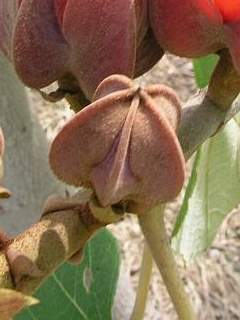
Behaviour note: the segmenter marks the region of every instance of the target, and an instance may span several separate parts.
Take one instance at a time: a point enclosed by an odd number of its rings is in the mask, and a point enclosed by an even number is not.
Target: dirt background
[[[231,320],[240,319],[240,210],[235,209],[227,218],[222,226],[220,231],[211,248],[191,265],[186,268],[179,262],[180,270],[187,290],[192,299],[200,320]],[[196,85],[194,79],[191,61],[167,55],[147,74],[140,80],[146,82],[167,84],[176,90],[181,100],[184,102],[193,94],[197,92]],[[122,258],[122,262],[126,271],[130,274],[132,285],[136,290],[141,260],[141,254],[144,242],[139,226],[135,217],[128,215],[125,220],[110,228],[119,240]],[[65,102],[60,102],[54,105],[43,100],[38,93],[33,92],[29,90],[28,92],[35,110],[37,110],[41,123],[50,142],[63,125],[73,114]],[[147,320],[175,320],[176,316],[167,293],[156,268],[154,268],[145,318]],[[179,197],[175,202],[168,205],[166,212],[166,219],[169,231],[171,230],[177,215],[181,202]]]

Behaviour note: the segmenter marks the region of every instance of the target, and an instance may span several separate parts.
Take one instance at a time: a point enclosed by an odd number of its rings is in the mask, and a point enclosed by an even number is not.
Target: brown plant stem
[[[135,302],[134,308],[132,313],[131,320],[142,320],[144,316],[145,307],[146,307],[148,293],[149,289],[149,285],[152,273],[153,261],[153,259],[151,253],[147,244],[145,242],[144,247],[143,255],[138,285]]]
[[[166,233],[164,221],[164,206],[153,208],[150,212],[145,214],[139,215],[139,222],[154,259],[158,267],[160,273],[173,303],[177,313],[180,320],[196,320],[197,318],[188,297],[181,279],[179,273],[172,251],[169,245],[168,240]]]
[[[48,213],[37,223],[15,238],[5,250],[1,251],[0,256],[0,288],[13,288],[25,294],[29,295],[33,293],[37,288],[58,266],[84,247],[85,243],[93,234],[93,233],[104,225],[93,216],[85,202],[78,201],[78,204]],[[31,275],[31,270],[25,270],[26,273],[17,274],[18,267],[13,269],[14,263],[21,267],[23,261],[27,261],[37,268],[41,274],[40,276]],[[10,261],[6,252],[14,252],[18,254],[16,261]],[[16,262],[18,258],[20,262]]]

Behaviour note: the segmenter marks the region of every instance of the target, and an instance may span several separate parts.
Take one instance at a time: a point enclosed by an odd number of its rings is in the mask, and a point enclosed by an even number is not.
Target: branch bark
[[[27,295],[31,295],[44,280],[61,264],[82,249],[86,242],[96,230],[104,226],[104,223],[98,220],[91,211],[87,201],[89,197],[83,193],[72,199],[66,200],[61,200],[60,198],[52,199],[52,208],[47,210],[41,220],[19,235],[12,241],[5,244],[2,243],[3,249],[0,254],[0,288],[6,288],[15,289]]]

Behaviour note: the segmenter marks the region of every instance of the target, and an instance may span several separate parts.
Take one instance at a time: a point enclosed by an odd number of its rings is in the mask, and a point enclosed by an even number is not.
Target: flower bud
[[[191,58],[195,58],[216,52],[221,49],[225,48],[229,49],[236,68],[240,71],[240,40],[239,36],[240,26],[240,1],[236,0],[167,0],[150,0],[150,21],[155,37],[161,45],[163,49],[175,54]]]
[[[22,0],[19,4],[19,8],[13,38],[13,59],[17,73],[25,84],[31,87],[40,89],[57,80],[61,80],[70,75],[77,79],[79,86],[86,96],[90,100],[99,83],[109,75],[117,73],[124,74],[132,78],[135,75],[147,70],[162,56],[162,52],[157,43],[151,40],[149,45],[147,44],[148,38],[147,34],[149,29],[147,11],[147,4],[145,0],[135,2],[131,0],[113,0],[109,1],[99,0],[50,0],[46,1],[32,0]],[[137,56],[138,47],[140,52]]]
[[[185,171],[183,154],[177,138],[176,133],[180,119],[181,110],[179,102],[174,92],[167,87],[160,85],[149,86],[145,88],[136,88],[130,80],[123,76],[114,75],[107,78],[100,84],[95,93],[93,103],[74,116],[64,127],[53,141],[50,152],[50,164],[55,174],[62,180],[71,185],[91,187],[94,191],[101,206],[105,207],[122,202],[126,204],[128,211],[139,213],[152,207],[158,203],[172,200],[180,191],[183,184]]]

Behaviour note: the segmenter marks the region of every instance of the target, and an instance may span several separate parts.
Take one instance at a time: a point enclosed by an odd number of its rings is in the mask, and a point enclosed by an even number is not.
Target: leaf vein
[[[72,304],[75,308],[82,316],[84,319],[85,320],[89,320],[87,316],[77,303],[75,302],[65,288],[59,280],[56,275],[57,274],[53,274],[53,278],[56,283],[62,291]]]

